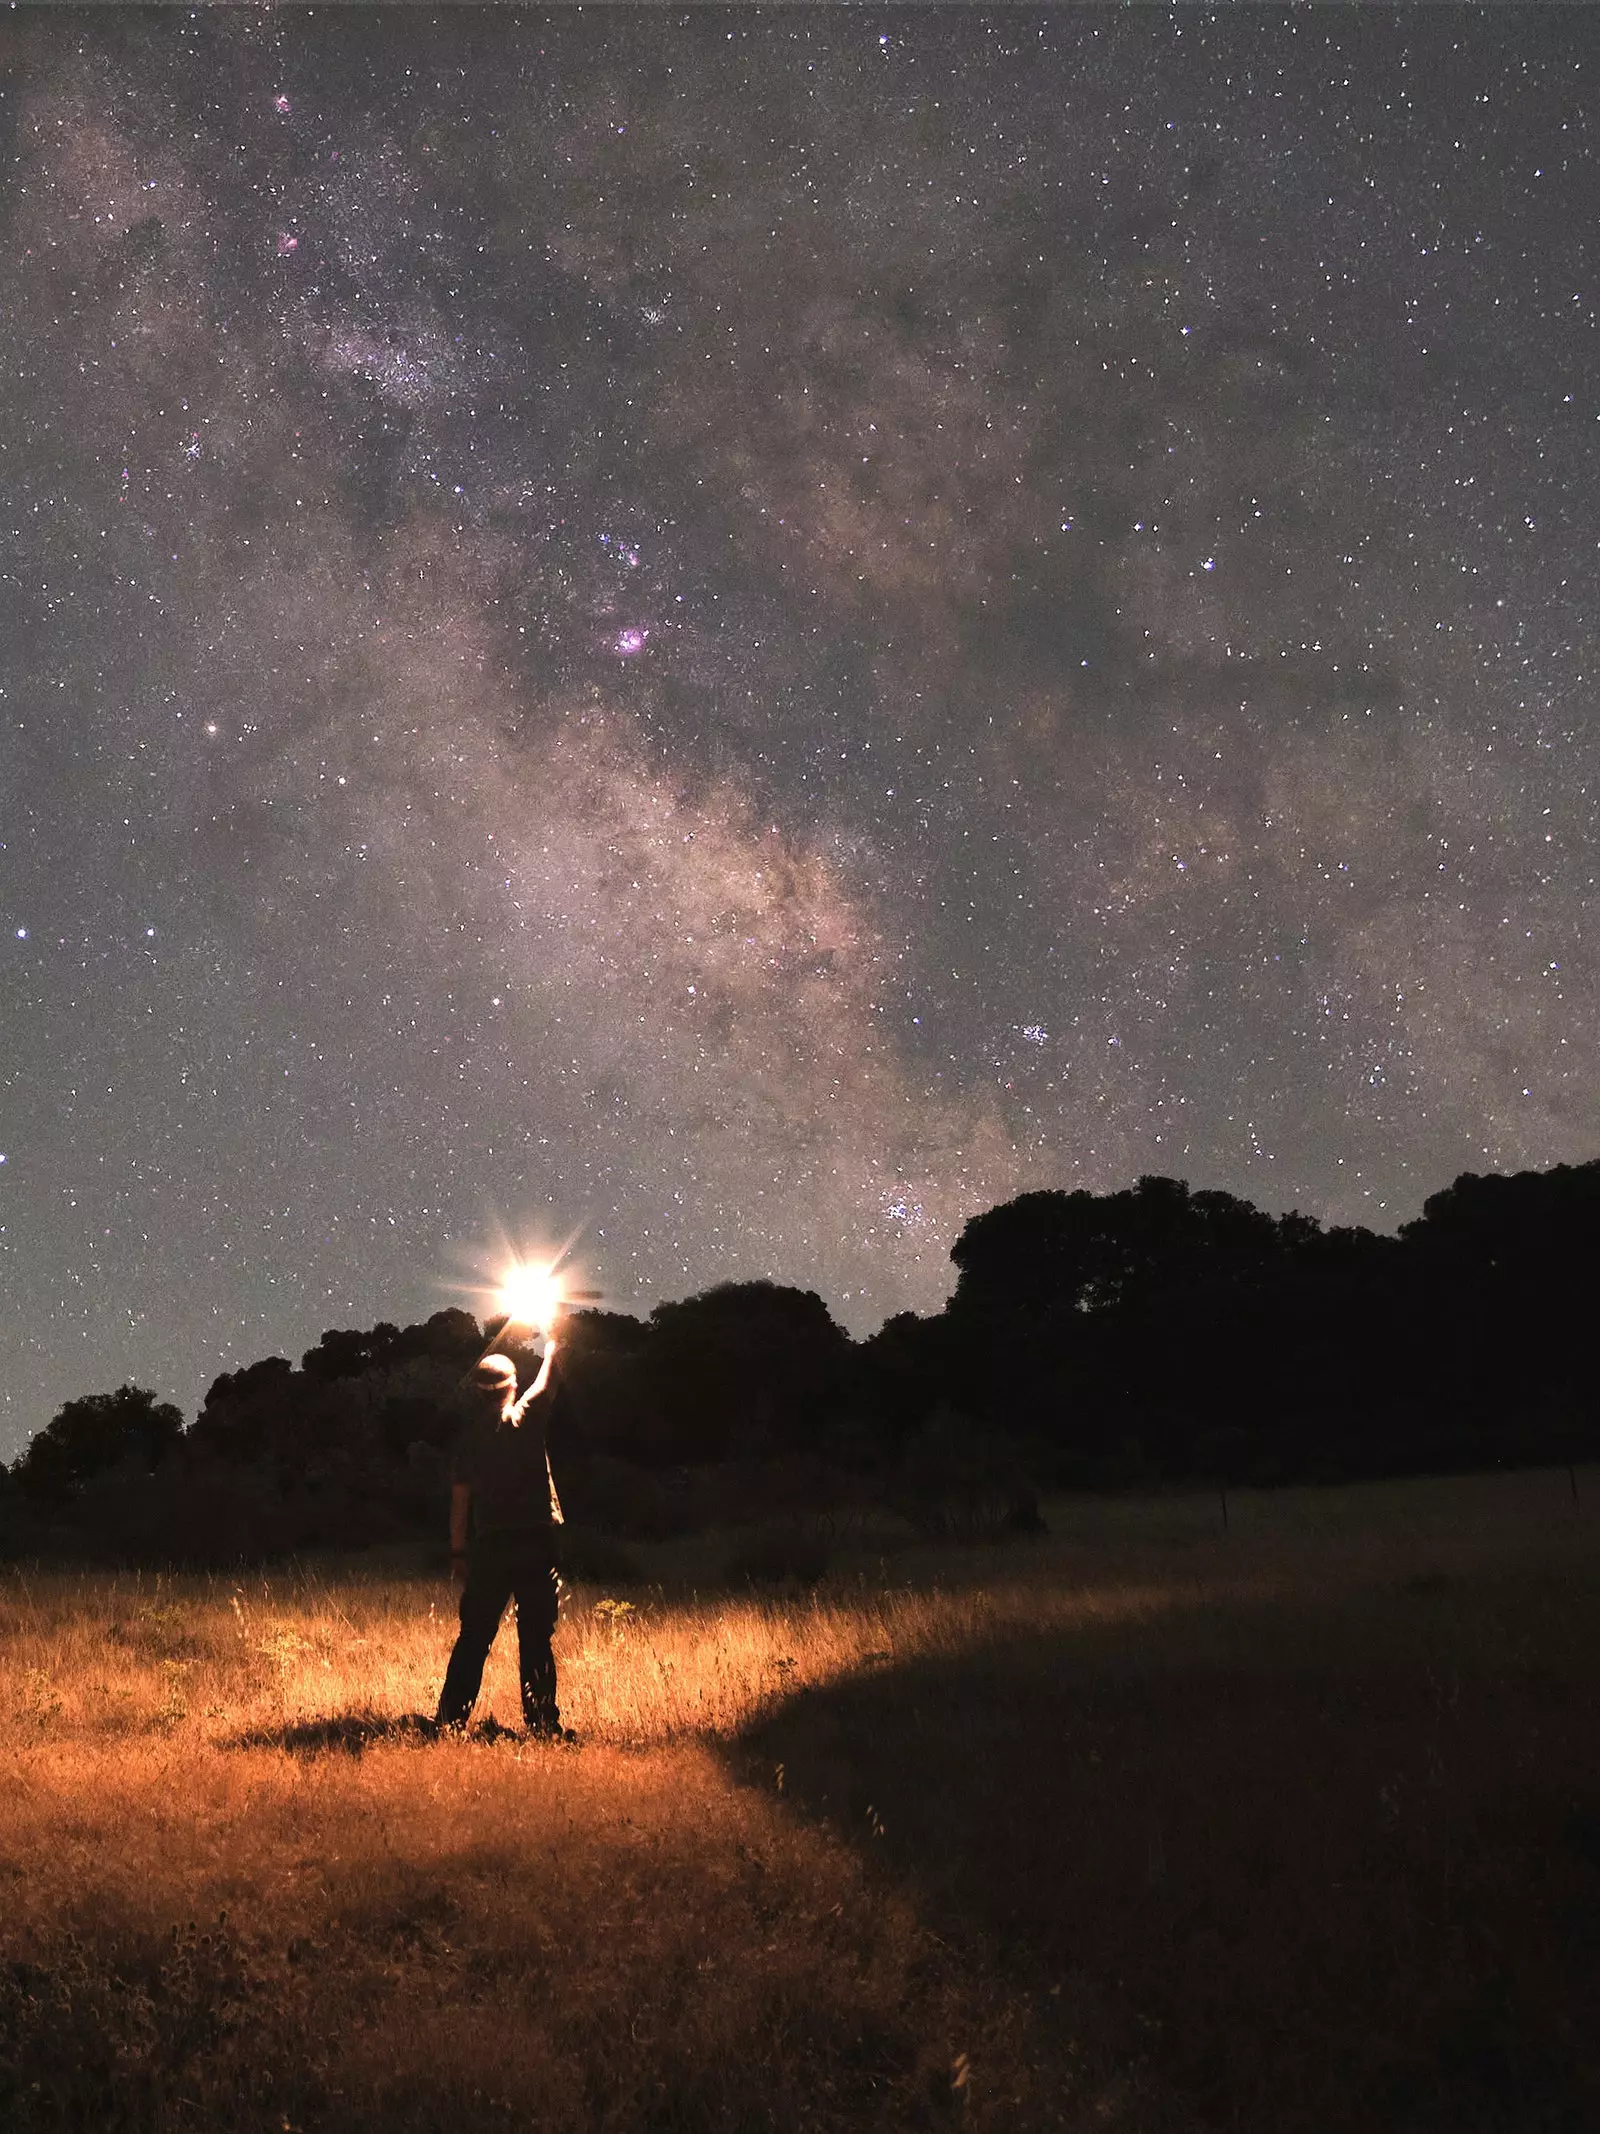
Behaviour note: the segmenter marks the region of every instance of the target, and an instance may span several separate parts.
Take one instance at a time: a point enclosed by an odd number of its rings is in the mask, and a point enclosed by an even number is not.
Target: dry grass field
[[[1559,1473],[1239,1498],[1177,1501],[1053,1506],[1050,1537],[1005,1548],[855,1557],[813,1593],[694,1593],[695,1563],[663,1556],[651,1588],[569,1591],[558,1641],[564,1710],[581,1745],[542,1749],[517,1740],[509,1627],[493,1657],[477,1734],[439,1743],[425,1729],[454,1625],[448,1594],[430,1582],[316,1569],[231,1580],[0,1574],[0,2124],[9,2129],[428,2129],[472,2125],[588,2130],[1212,2129],[1264,2134],[1579,2134],[1600,2124],[1592,2016],[1600,1986],[1600,1476]]]

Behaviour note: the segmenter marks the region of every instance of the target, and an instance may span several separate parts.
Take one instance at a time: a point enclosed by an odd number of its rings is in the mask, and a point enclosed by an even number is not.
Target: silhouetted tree
[[[654,1334],[647,1323],[633,1315],[588,1307],[568,1313],[562,1326],[559,1379],[561,1396],[552,1419],[552,1457],[560,1456],[568,1473],[575,1456],[643,1457],[661,1435],[650,1362]]]
[[[1403,1227],[1417,1333],[1429,1356],[1437,1399],[1454,1406],[1458,1433],[1471,1432],[1482,1451],[1526,1457],[1536,1442],[1559,1457],[1575,1457],[1600,1443],[1591,1330],[1596,1295],[1600,1293],[1600,1161],[1509,1175],[1463,1175],[1424,1203],[1421,1217]],[[1507,1444],[1507,1423],[1514,1424],[1520,1444]]]
[[[183,1425],[182,1413],[172,1404],[160,1402],[152,1391],[129,1383],[110,1393],[90,1395],[66,1403],[32,1441],[13,1471],[17,1488],[25,1496],[53,1506],[68,1502],[91,1480],[127,1463],[148,1473],[177,1447]]]
[[[1250,1204],[1220,1191],[1193,1191],[1181,1180],[1144,1175],[1133,1189],[1099,1197],[1086,1191],[1029,1193],[969,1220],[950,1251],[959,1279],[951,1308],[957,1316],[980,1311],[1010,1320],[1035,1320],[1069,1311],[1103,1310],[1154,1286],[1169,1290],[1187,1281],[1214,1282],[1257,1270],[1317,1228],[1299,1215],[1283,1218],[1288,1230]]]
[[[987,1354],[972,1355],[954,1318],[948,1312],[925,1318],[908,1311],[894,1315],[860,1346],[854,1375],[860,1412],[870,1419],[870,1434],[880,1459],[897,1460],[907,1444],[937,1410],[948,1409],[963,1399],[970,1409],[982,1410],[982,1386],[993,1365]]]
[[[652,1312],[650,1364],[661,1430],[656,1456],[667,1463],[719,1460],[734,1454],[795,1450],[813,1445],[829,1427],[839,1407],[851,1344],[818,1295],[766,1281],[726,1283],[685,1301],[661,1304]]]
[[[1191,1190],[1183,1181],[1145,1176],[1132,1189],[1098,1197],[1087,1192],[1030,1194],[973,1219],[952,1248],[959,1281],[946,1315],[963,1338],[954,1355],[954,1383],[965,1404],[1043,1448],[1059,1480],[1150,1479],[1159,1474],[1285,1475],[1302,1469],[1315,1439],[1328,1437],[1332,1402],[1357,1410],[1374,1441],[1392,1404],[1401,1398],[1394,1327],[1399,1246],[1362,1231],[1327,1232],[1297,1212],[1276,1218],[1227,1193]]]
[[[384,1324],[368,1333],[352,1330],[329,1330],[323,1333],[317,1345],[302,1356],[301,1368],[307,1378],[319,1382],[331,1382],[358,1376],[390,1351],[397,1330]]]
[[[194,1455],[244,1463],[263,1457],[280,1441],[295,1400],[298,1377],[288,1359],[273,1355],[234,1373],[221,1373],[210,1386],[186,1439],[186,1449]]]
[[[458,1307],[447,1307],[431,1315],[425,1322],[400,1330],[393,1345],[395,1357],[401,1359],[421,1356],[445,1363],[456,1363],[461,1370],[468,1370],[482,1349],[485,1333],[471,1314]]]

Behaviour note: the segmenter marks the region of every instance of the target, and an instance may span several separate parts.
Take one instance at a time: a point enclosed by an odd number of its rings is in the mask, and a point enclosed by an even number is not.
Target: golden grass
[[[1536,1849],[1558,1808],[1586,1843],[1593,1781],[1557,1762],[1592,1747],[1600,1600],[1593,1532],[1558,1477],[1234,1500],[1225,1537],[1216,1503],[1061,1508],[1054,1539],[1010,1551],[929,1552],[847,1574],[810,1596],[571,1591],[557,1638],[563,1716],[583,1737],[575,1751],[520,1743],[509,1624],[492,1655],[476,1738],[432,1743],[413,1719],[432,1710],[455,1622],[441,1585],[328,1572],[228,1580],[13,1574],[0,1579],[0,2119],[9,2128],[442,2128],[467,2118],[536,2129],[661,2130],[1163,2127],[1206,2116],[1247,2128],[1578,2126],[1590,2094],[1559,2071],[1562,2009],[1540,2033],[1539,2111],[1496,2119],[1492,2083],[1428,2089],[1430,1976],[1473,1992],[1564,1991],[1502,1797],[1516,1799]],[[1414,1989],[1418,2035],[1341,2036]],[[1491,1913],[1473,1929],[1498,1947],[1474,1974],[1453,1892]],[[1577,1854],[1561,1902],[1590,1893]]]
[[[8,2100],[19,2124],[443,2126],[470,2110],[544,2128],[689,2128],[1077,2124],[1091,2096],[1112,2125],[1130,2085],[1039,2030],[1014,1992],[955,1963],[846,1842],[789,1814],[778,1788],[740,1785],[714,1750],[798,1688],[965,1644],[1001,1617],[991,1597],[855,1588],[826,1598],[761,1601],[568,1592],[557,1642],[564,1715],[585,1737],[578,1752],[517,1742],[514,1640],[508,1623],[490,1661],[475,1739],[431,1743],[413,1720],[431,1710],[454,1629],[442,1587],[315,1575],[229,1580],[19,1576],[0,1587],[0,1885],[7,1890],[3,1954],[24,1965],[10,2011],[33,2089]],[[1087,1595],[1088,1610],[1137,1604]]]
[[[381,1717],[432,1712],[455,1627],[454,1606],[443,1586],[362,1578],[359,1572],[231,1579],[67,1574],[20,1576],[0,1591],[0,1747],[112,1744],[122,1753],[149,1736],[222,1748],[246,1735],[282,1734],[334,1712]],[[590,1744],[637,1749],[739,1734],[773,1702],[866,1668],[971,1647],[1007,1627],[1142,1618],[1186,1601],[1159,1583],[1072,1590],[1034,1576],[1005,1576],[978,1587],[894,1587],[862,1577],[803,1598],[668,1597],[660,1589],[614,1596],[583,1587],[567,1590],[556,1645],[564,1720]],[[508,1619],[489,1661],[476,1719],[519,1725],[514,1640]]]

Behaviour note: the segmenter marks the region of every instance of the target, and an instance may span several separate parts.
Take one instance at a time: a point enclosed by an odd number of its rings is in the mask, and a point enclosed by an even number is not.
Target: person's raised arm
[[[545,1391],[551,1378],[557,1345],[553,1335],[546,1335],[546,1344],[540,1370],[533,1382],[518,1399],[512,1412],[512,1420],[519,1424],[528,1406]]]

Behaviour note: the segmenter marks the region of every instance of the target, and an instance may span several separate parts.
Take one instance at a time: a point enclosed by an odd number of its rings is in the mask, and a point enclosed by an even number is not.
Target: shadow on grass
[[[419,1747],[455,1737],[424,1714],[383,1715],[367,1712],[355,1712],[321,1717],[247,1732],[233,1737],[224,1745],[233,1749],[276,1749],[307,1756],[338,1752],[357,1758],[372,1746],[400,1743]],[[524,1743],[529,1737],[490,1718],[469,1727],[463,1738],[475,1743]]]
[[[1600,2065],[1589,2025],[1600,2000],[1600,1720],[1593,1691],[1598,1607],[1590,1591],[1555,1640],[1514,1624],[1475,1669],[1468,1637],[1417,1636],[1414,1613],[1448,1601],[1391,1593],[1351,1621],[1311,1600],[1214,1612],[1202,1627],[1026,1633],[982,1649],[875,1672],[797,1696],[754,1728],[733,1752],[744,1777],[783,1792],[914,1886],[925,1918],[948,1939],[993,1951],[1027,1990],[1105,2012],[1111,2047],[1145,2063],[1210,2124],[1250,2134],[1569,2134],[1600,2126]]]

